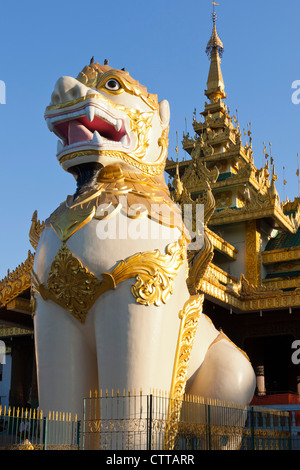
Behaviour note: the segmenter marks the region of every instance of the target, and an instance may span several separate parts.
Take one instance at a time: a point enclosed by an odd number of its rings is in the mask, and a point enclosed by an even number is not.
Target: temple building
[[[170,179],[169,186],[174,199],[180,204],[204,204],[206,241],[201,255],[191,253],[189,282],[193,291],[205,293],[204,311],[220,329],[248,354],[257,374],[257,396],[263,396],[276,393],[299,394],[300,367],[292,361],[293,342],[300,338],[300,233],[300,198],[296,197],[294,201],[281,202],[276,188],[277,177],[272,156],[266,153],[266,165],[260,169],[255,166],[250,128],[246,133],[248,138],[247,144],[242,145],[242,134],[236,116],[230,116],[226,101],[225,87],[221,69],[223,45],[216,28],[216,17],[213,13],[213,31],[206,49],[210,61],[210,65],[205,93],[207,99],[200,120],[193,116],[194,137],[184,132],[182,146],[188,157],[181,161],[168,159],[166,169]],[[291,399],[286,395],[283,400]]]
[[[252,144],[251,129],[247,131],[248,142],[242,145],[242,133],[236,116],[230,116],[226,101],[225,87],[221,69],[223,45],[217,33],[216,18],[214,13],[212,34],[206,49],[210,64],[205,94],[207,98],[199,121],[194,112],[193,121],[194,137],[184,133],[182,145],[188,157],[183,160],[168,158],[166,166],[166,172],[172,197],[181,206],[188,204],[204,206],[204,230],[203,243],[200,249],[189,252],[189,272],[187,281],[191,293],[205,293],[204,312],[233,342],[247,354],[257,374],[256,403],[275,395],[280,395],[281,403],[287,403],[291,400],[299,400],[300,386],[300,366],[292,358],[294,341],[300,339],[300,198],[296,197],[294,201],[281,202],[276,187],[277,176],[272,156],[266,154],[265,166],[259,169],[255,165]],[[33,322],[30,295],[30,280],[34,257],[34,253],[29,252],[27,260],[0,281],[0,339],[6,346],[6,367],[0,364],[0,403],[23,406],[37,404],[37,396]],[[29,237],[32,245],[36,249],[35,233],[44,228],[34,213]]]
[[[31,271],[33,266],[34,254],[29,251],[27,260],[19,266],[13,272],[8,272],[6,277],[0,281],[0,341],[5,354],[0,355],[0,405],[5,406],[19,406],[28,407],[29,405],[34,407],[38,405],[38,399],[34,344],[34,333],[31,302]]]

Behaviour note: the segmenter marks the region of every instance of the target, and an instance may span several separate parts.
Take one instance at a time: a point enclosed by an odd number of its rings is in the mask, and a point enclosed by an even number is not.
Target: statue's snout
[[[61,76],[57,81],[55,85],[54,90],[51,96],[51,101],[50,106],[61,104],[69,101],[76,100],[86,95],[89,88],[88,88],[77,80],[72,77],[66,76]]]

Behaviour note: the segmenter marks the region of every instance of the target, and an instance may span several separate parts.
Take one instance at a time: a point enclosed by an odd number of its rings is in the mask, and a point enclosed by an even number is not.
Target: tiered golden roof
[[[173,180],[169,185],[174,199],[180,204],[188,202],[195,204],[214,199],[214,209],[206,222],[206,232],[211,243],[211,255],[205,257],[207,263],[206,270],[200,270],[204,277],[189,280],[190,284],[211,297],[241,311],[269,308],[277,308],[288,305],[300,305],[300,241],[298,234],[300,211],[300,201],[297,197],[294,202],[281,203],[276,188],[277,177],[273,158],[267,155],[265,166],[259,169],[254,165],[251,125],[244,133],[248,140],[244,145],[242,141],[242,133],[236,116],[230,116],[228,108],[225,102],[226,96],[221,67],[221,56],[223,52],[223,44],[218,35],[214,16],[213,31],[206,50],[210,59],[210,66],[205,94],[209,101],[205,103],[204,110],[199,121],[194,111],[193,121],[194,137],[184,133],[182,143],[183,149],[189,156],[182,161],[167,160],[166,171]],[[287,244],[296,244],[292,251],[294,266],[290,270],[294,278],[290,280],[288,275],[283,275],[283,265],[272,248],[275,239],[282,243],[284,233],[288,238]],[[204,257],[193,254],[190,258],[192,264]],[[196,269],[190,271],[190,276],[195,276]],[[240,233],[240,238],[233,236],[233,232]],[[276,249],[284,252],[285,247]],[[203,251],[208,250],[205,244]],[[297,274],[296,264],[299,270]]]

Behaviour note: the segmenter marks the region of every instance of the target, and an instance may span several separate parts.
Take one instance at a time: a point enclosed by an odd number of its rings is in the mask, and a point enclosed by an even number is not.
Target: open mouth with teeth
[[[125,120],[114,116],[106,109],[99,104],[89,103],[81,103],[81,106],[73,106],[59,109],[47,110],[45,116],[49,129],[55,133],[59,138],[57,149],[57,157],[59,158],[67,153],[79,150],[89,149],[93,150],[110,149],[120,149],[125,147],[125,150],[129,148],[130,140],[129,136],[126,130]]]

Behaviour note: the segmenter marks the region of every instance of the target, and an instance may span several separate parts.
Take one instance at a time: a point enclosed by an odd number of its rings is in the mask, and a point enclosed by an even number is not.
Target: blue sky
[[[56,80],[63,75],[76,76],[93,55],[100,64],[107,58],[111,66],[117,68],[125,67],[132,76],[147,86],[148,90],[169,101],[171,109],[169,156],[175,157],[176,130],[180,141],[186,128],[193,136],[192,125],[193,112],[196,107],[198,117],[204,106],[204,95],[209,65],[205,50],[212,28],[211,16],[212,5],[210,0],[153,0],[145,2],[133,0],[108,2],[57,1],[45,2],[29,1],[1,2],[0,51],[0,79],[6,84],[6,104],[0,104],[0,195],[1,230],[0,235],[0,279],[25,260],[31,247],[28,237],[32,214],[37,208],[39,218],[43,220],[70,194],[74,193],[75,183],[73,177],[62,170],[55,158],[57,139],[47,128],[43,116]],[[300,79],[299,32],[300,1],[296,0],[285,2],[277,0],[253,0],[249,2],[238,0],[219,0],[217,27],[225,49],[222,61],[222,70],[231,114],[238,114],[241,130],[251,121],[255,165],[260,168],[263,163],[263,140],[267,145],[272,142],[272,151],[278,176],[277,187],[281,199],[298,197],[297,156],[299,150],[300,106],[292,103],[292,82]],[[283,188],[283,165],[287,184]],[[180,148],[178,157],[183,158],[184,152]]]

